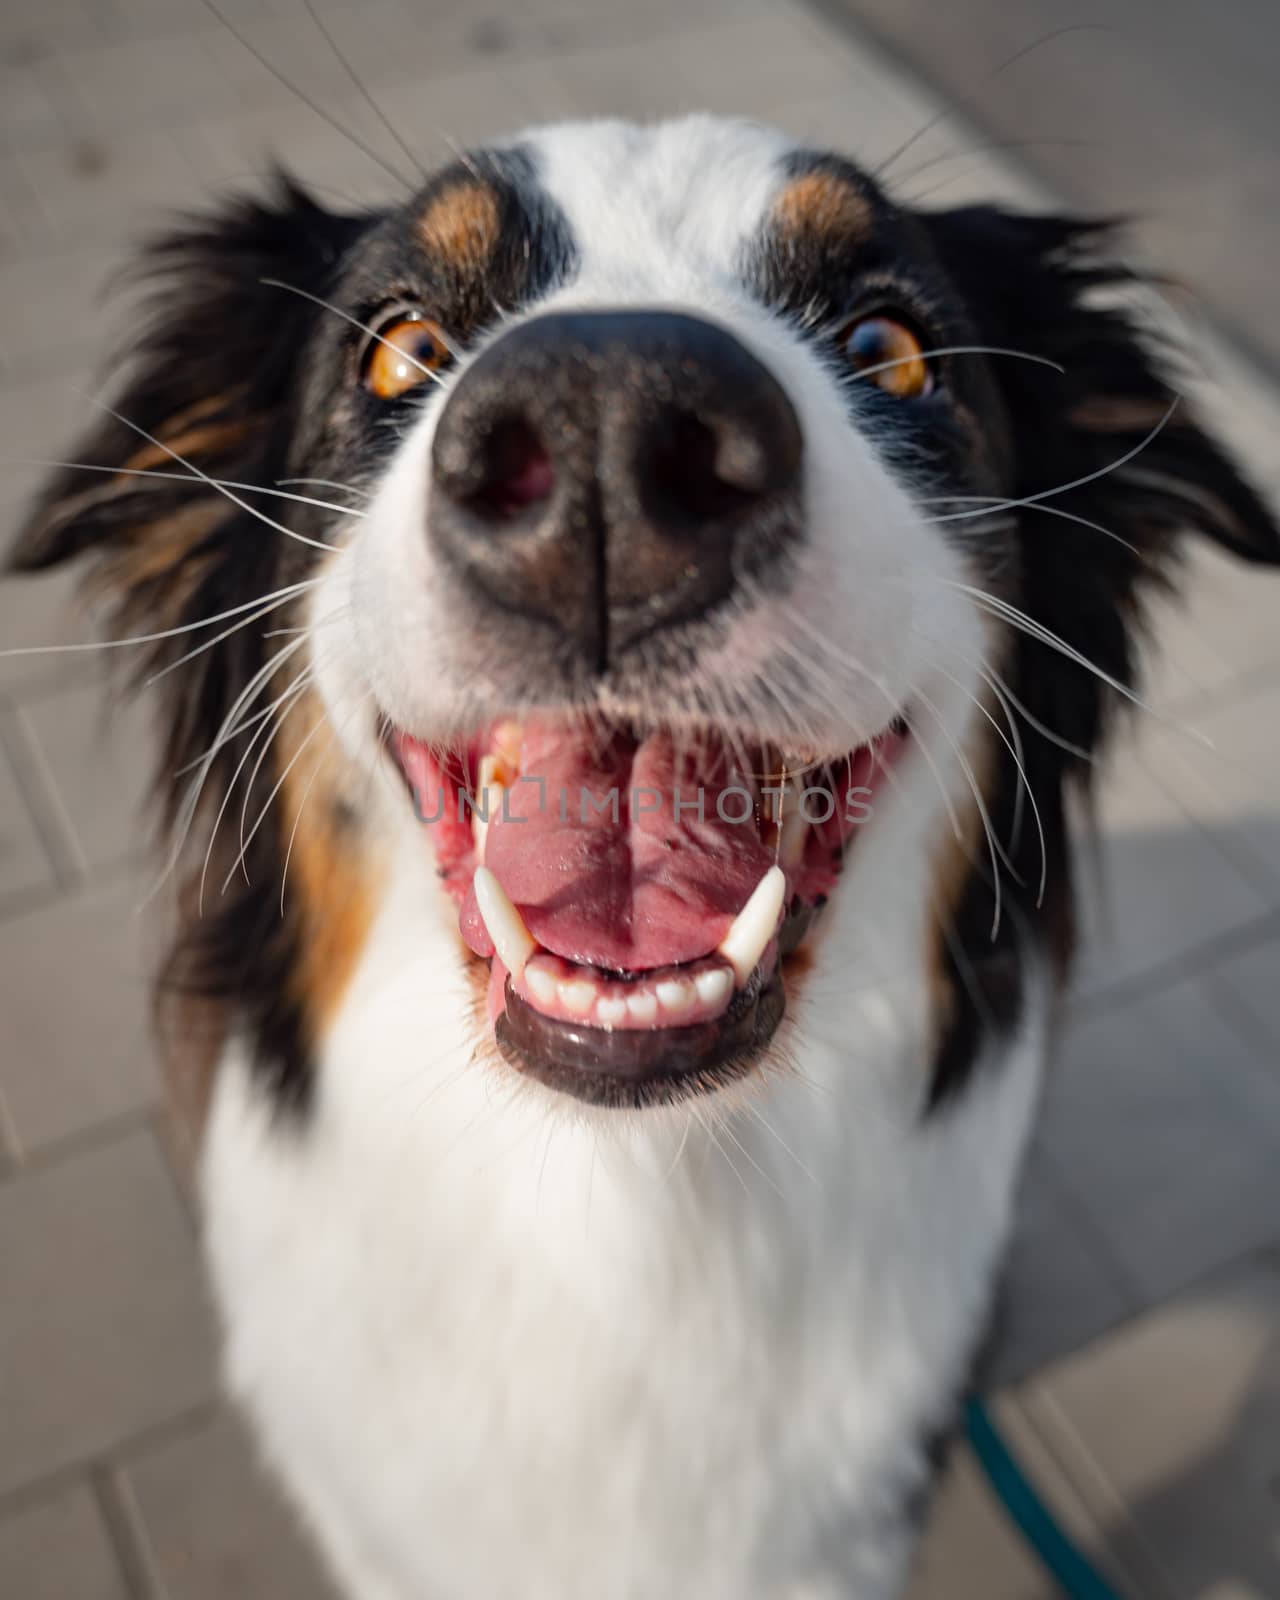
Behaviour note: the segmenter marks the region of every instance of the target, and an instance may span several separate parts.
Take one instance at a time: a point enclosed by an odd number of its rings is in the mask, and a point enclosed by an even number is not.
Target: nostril
[[[640,485],[660,521],[682,520],[698,523],[733,515],[768,489],[768,454],[761,442],[732,422],[709,422],[688,411],[674,411],[665,415],[648,440],[647,458],[639,464]]]
[[[463,497],[470,506],[493,519],[514,518],[527,508],[549,498],[554,486],[555,476],[550,458],[537,433],[525,419],[517,417],[500,420],[491,427],[481,447],[482,466],[479,479]]]

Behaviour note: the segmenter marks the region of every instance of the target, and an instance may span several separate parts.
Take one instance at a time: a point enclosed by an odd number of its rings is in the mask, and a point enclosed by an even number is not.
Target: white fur
[[[228,1373],[280,1474],[354,1600],[889,1600],[902,1580],[911,1543],[900,1504],[927,1475],[920,1445],[961,1384],[1008,1225],[1012,1189],[1036,1096],[1048,1004],[1036,983],[1018,1036],[951,1109],[923,1121],[931,1026],[925,955],[932,862],[969,723],[979,623],[946,581],[964,570],[857,428],[818,356],[736,287],[733,264],[778,184],[778,136],[703,120],[644,132],[609,124],[540,135],[545,178],[582,245],[582,273],[547,304],[675,304],[728,325],[786,384],[805,429],[810,545],[790,598],[761,597],[702,670],[727,682],[749,674],[781,637],[821,666],[821,689],[794,713],[846,749],[927,684],[936,715],[860,835],[767,1069],[737,1089],[664,1111],[594,1112],[523,1079],[498,1060],[477,1024],[451,905],[439,891],[426,845],[397,796],[375,795],[391,867],[373,932],[319,1055],[315,1112],[300,1129],[278,1123],[234,1050],[218,1079],[203,1168],[209,1255],[226,1326]],[[330,705],[366,679],[386,711],[419,733],[456,724],[463,688],[473,704],[514,698],[495,643],[454,626],[422,532],[432,408],[403,441],[350,551],[332,565],[316,610],[339,618],[319,666]]]

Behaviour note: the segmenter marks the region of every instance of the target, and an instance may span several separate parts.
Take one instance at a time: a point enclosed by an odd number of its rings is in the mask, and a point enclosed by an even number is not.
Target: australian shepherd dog
[[[468,153],[395,207],[337,213],[290,182],[187,222],[144,256],[156,292],[108,411],[47,488],[15,546],[18,570],[84,559],[116,639],[134,639],[155,696],[178,928],[158,990],[180,1076],[197,1105],[205,1240],[232,1391],[345,1594],[364,1600],[883,1600],[902,1587],[935,1459],[983,1337],[1073,941],[1071,795],[1086,792],[1116,709],[1136,696],[1145,601],[1174,577],[1179,538],[1195,531],[1254,563],[1280,560],[1273,516],[1179,395],[1104,226],[1057,216],[904,209],[856,166],[759,126],[701,117],[656,126],[558,125]]]

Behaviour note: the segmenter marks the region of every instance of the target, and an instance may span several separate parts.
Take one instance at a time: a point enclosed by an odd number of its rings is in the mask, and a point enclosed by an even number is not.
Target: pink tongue
[[[712,952],[772,861],[744,793],[736,792],[726,752],[704,746],[683,755],[678,765],[671,736],[593,738],[584,728],[549,722],[526,722],[521,756],[522,780],[510,789],[505,818],[494,807],[484,857],[540,944],[564,959],[618,969],[642,970],[692,960]],[[461,929],[469,946],[483,956],[493,951],[471,890],[462,906]]]

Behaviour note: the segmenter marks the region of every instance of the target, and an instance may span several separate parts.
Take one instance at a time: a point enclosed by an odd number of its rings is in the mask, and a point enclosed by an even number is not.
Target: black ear
[[[971,309],[983,342],[1007,345],[1048,357],[1066,369],[1060,374],[1021,362],[995,362],[994,376],[1005,396],[1013,430],[1019,496],[1037,494],[1097,472],[1094,481],[1047,503],[1106,524],[1154,560],[1176,532],[1195,529],[1249,562],[1280,563],[1280,535],[1274,514],[1247,482],[1229,456],[1200,426],[1189,403],[1177,399],[1172,360],[1116,292],[1138,286],[1136,275],[1109,257],[1113,225],[1068,218],[1021,216],[990,207],[919,215],[938,254]]]
[[[10,571],[33,572],[81,556],[112,637],[150,640],[124,653],[137,678],[192,657],[167,683],[165,738],[157,786],[166,818],[172,822],[180,795],[171,777],[207,750],[236,697],[264,661],[262,629],[220,630],[207,624],[280,587],[283,566],[306,547],[269,530],[244,504],[257,502],[279,522],[281,502],[241,492],[241,506],[172,458],[170,451],[212,478],[271,489],[287,473],[303,351],[324,309],[261,281],[271,277],[329,299],[340,262],[369,219],[334,216],[281,176],[268,199],[240,201],[160,239],[145,254],[140,267],[151,288],[150,317],[135,340],[112,405],[128,424],[107,413],[67,458],[107,471],[58,470],[38,499],[10,554]]]
[[[137,275],[149,288],[148,319],[133,340],[111,403],[132,427],[108,414],[73,448],[69,460],[114,469],[183,471],[162,446],[147,442],[148,433],[211,476],[267,484],[283,466],[289,408],[305,334],[324,311],[261,280],[275,278],[324,297],[346,250],[368,220],[334,215],[318,205],[298,186],[281,174],[266,199],[242,199],[154,241],[141,255]],[[50,480],[8,554],[12,572],[39,571],[88,551],[99,558],[107,587],[132,615],[186,583],[188,562],[209,538],[235,534],[238,509],[206,485],[64,470]]]

